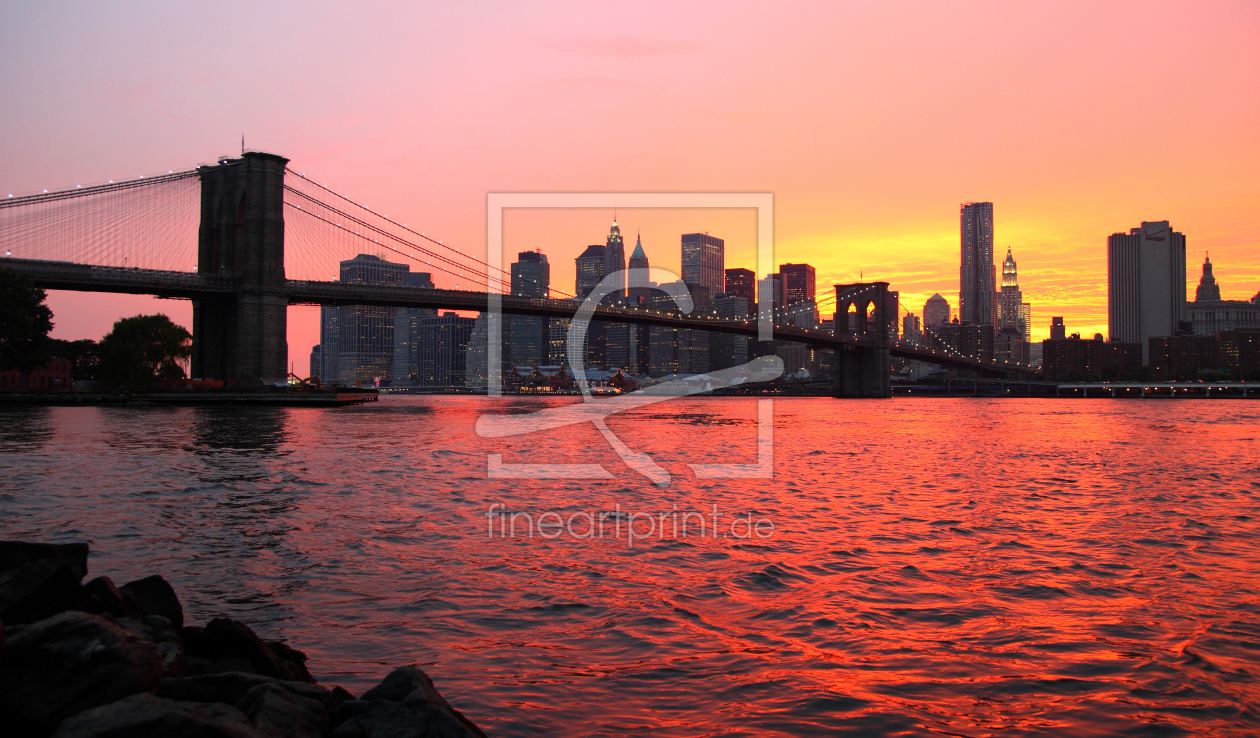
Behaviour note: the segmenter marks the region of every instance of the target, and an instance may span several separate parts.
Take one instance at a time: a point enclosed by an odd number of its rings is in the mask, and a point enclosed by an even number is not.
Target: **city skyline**
[[[29,192],[189,166],[246,147],[278,151],[334,187],[469,250],[483,251],[487,191],[767,191],[775,193],[775,261],[814,264],[820,284],[857,282],[859,273],[897,285],[906,304],[920,304],[937,291],[957,302],[958,203],[989,200],[998,209],[993,248],[1018,252],[1024,297],[1042,315],[1060,315],[1088,335],[1106,330],[1105,242],[1109,234],[1143,221],[1171,220],[1218,264],[1226,299],[1250,299],[1260,284],[1260,223],[1254,216],[1260,161],[1260,98],[1237,91],[1256,88],[1260,55],[1253,41],[1260,9],[1250,3],[1194,8],[1152,3],[1139,12],[1089,6],[1090,24],[1078,22],[1085,6],[1058,6],[1037,11],[999,6],[949,8],[805,7],[776,27],[750,7],[733,6],[718,18],[697,8],[624,14],[598,8],[544,10],[518,19],[475,16],[471,10],[402,9],[387,29],[356,20],[309,19],[305,44],[347,43],[336,65],[316,61],[329,84],[351,80],[344,110],[374,110],[370,120],[328,111],[307,74],[283,60],[305,56],[284,29],[289,14],[268,11],[253,21],[276,41],[261,57],[184,48],[188,31],[232,24],[229,10],[61,14],[36,6],[13,9],[4,47],[17,105],[0,125],[0,194]],[[164,311],[187,326],[186,306],[144,297],[53,295],[57,337],[98,339],[118,317]],[[649,252],[687,232],[721,232],[731,253],[739,236],[723,222],[699,222],[678,230],[656,227],[622,211],[625,230],[640,227]],[[303,361],[317,334],[318,310],[291,309],[290,360]],[[405,40],[407,29],[453,24],[464,30],[420,57]],[[580,232],[605,235],[611,212],[592,230],[579,225],[509,248],[550,250]],[[1176,100],[1159,116],[1118,115],[1117,100]],[[1142,40],[1178,28],[1176,52],[1151,56]],[[959,85],[979,74],[988,79],[984,107],[967,103]],[[116,58],[108,72],[89,61],[120,47],[152,50]],[[541,111],[532,119],[494,114],[502,105]],[[1134,177],[1135,170],[1158,155],[1161,177]],[[429,109],[450,110],[415,133],[418,114]],[[1036,319],[1032,338],[1046,338],[1049,323]],[[669,110],[671,126],[653,125]],[[153,52],[171,60],[155,67]]]

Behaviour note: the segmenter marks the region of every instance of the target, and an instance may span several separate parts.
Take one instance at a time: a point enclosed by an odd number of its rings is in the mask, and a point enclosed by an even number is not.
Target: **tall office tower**
[[[649,326],[649,360],[648,373],[653,377],[660,377],[678,373],[678,336],[680,329],[672,327],[658,326]],[[662,292],[655,292],[648,297],[648,305],[651,309],[663,312],[680,313],[671,296]]]
[[[613,275],[626,270],[626,261],[622,236],[616,220],[614,220],[606,241],[604,275]],[[618,280],[617,290],[610,297],[617,298],[625,296],[626,281],[623,274]]]
[[[628,289],[628,295],[632,304],[636,304],[647,299],[651,292],[649,275],[646,271],[651,267],[641,243],[641,236],[636,235],[636,244],[628,263],[628,269],[633,270],[646,270],[631,274],[627,283]]]
[[[678,332],[678,372],[686,374],[697,374],[709,371],[709,348],[711,333],[707,331],[681,328]],[[693,306],[692,315],[708,314],[711,310],[710,290],[704,285],[688,283],[687,287],[692,297]]]
[[[930,297],[926,302],[923,311],[923,328],[930,329],[950,322],[950,307],[948,301],[938,293]]]
[[[1066,338],[1066,330],[1063,317],[1052,317],[1052,322],[1050,330],[1050,340],[1061,340]]]
[[[739,366],[747,362],[749,337],[724,333],[711,333],[710,340],[709,369],[713,371]],[[749,310],[749,301],[743,294],[721,293],[712,300],[712,309],[720,318],[746,318]],[[729,275],[732,270],[727,270],[729,287],[730,283]]]
[[[470,340],[477,323],[477,319],[460,317],[454,312],[446,312],[441,315],[420,320],[418,347],[419,351],[417,385],[421,387],[466,387],[467,377],[467,357]]]
[[[778,273],[767,274],[764,279],[758,281],[758,292],[757,309],[770,309],[776,311],[782,308],[784,304],[784,295],[783,284]],[[761,306],[763,299],[768,305]]]
[[[963,203],[960,214],[961,230],[961,254],[959,316],[960,322],[982,325],[992,325],[996,324],[995,283],[996,274],[993,259],[994,223],[992,202]]]
[[[1017,265],[1009,248],[1002,267],[1002,284],[998,304],[998,323],[1000,327],[1011,327],[1015,328],[1021,341],[1029,341],[1031,329],[1030,317],[1031,313],[1030,305],[1022,301],[1022,294],[1018,282]]]
[[[575,259],[576,267],[576,276],[575,283],[576,295],[578,299],[585,299],[590,293],[602,280],[605,275],[605,264],[606,246],[596,244],[587,247],[583,253]]]
[[[682,278],[685,283],[704,286],[711,296],[725,291],[724,248],[724,240],[704,233],[694,233],[682,235]]]
[[[1141,227],[1131,229],[1129,234],[1117,233],[1110,236],[1108,242],[1109,340],[1113,342],[1142,344],[1142,365],[1149,365],[1149,338],[1174,335],[1186,317],[1186,237],[1172,230],[1168,221],[1142,222]]]
[[[726,295],[744,297],[748,310],[748,315],[756,311],[756,284],[755,273],[751,270],[740,268],[727,268],[725,272]]]
[[[544,317],[534,316],[510,315],[506,319],[510,355],[509,359],[512,366],[537,366],[546,362],[548,334],[548,320]],[[511,265],[511,289],[514,296],[545,298],[549,295],[550,269],[546,255],[538,251],[518,252],[518,260]]]
[[[419,370],[419,326],[422,319],[437,316],[437,311],[432,309],[408,308],[394,308],[394,345],[391,386],[415,386]],[[403,275],[405,286],[418,289],[431,289],[435,287],[430,273],[424,272],[413,273],[408,272]]]
[[[315,344],[312,348],[309,361],[309,372],[308,377],[317,377],[322,369],[321,360],[321,348],[319,344]]]
[[[783,285],[783,306],[790,306],[803,301],[815,299],[815,269],[809,264],[793,264],[789,263],[780,265],[779,275]]]
[[[563,318],[549,318],[548,323],[548,333],[546,365],[567,367],[569,363],[567,356],[567,341],[568,331],[571,324],[571,319]]]
[[[487,358],[488,326],[487,327],[488,316],[483,311],[474,321],[465,352],[465,386],[471,388],[485,388],[488,383]]]
[[[575,261],[576,267],[575,292],[578,299],[585,299],[604,278],[606,262],[606,246],[597,244],[588,247]],[[604,336],[604,324],[600,321],[591,321],[586,334],[585,359],[587,370],[603,367],[607,357]]]
[[[908,313],[902,320],[902,334],[904,338],[911,339],[922,335],[922,330],[919,317],[913,314]]]
[[[349,306],[321,309],[321,362],[324,366],[328,380],[349,383],[374,384],[377,379],[391,380],[393,364],[395,309],[375,306]],[[360,254],[352,259],[340,262],[340,282],[365,285],[402,286],[409,271],[409,265],[390,262],[379,256]]]

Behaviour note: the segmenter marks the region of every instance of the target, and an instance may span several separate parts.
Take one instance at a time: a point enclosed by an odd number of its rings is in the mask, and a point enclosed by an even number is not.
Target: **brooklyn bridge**
[[[23,274],[44,289],[141,294],[193,301],[193,375],[246,383],[282,381],[288,375],[287,308],[291,305],[354,305],[487,311],[494,292],[503,313],[572,319],[582,301],[558,291],[556,299],[510,295],[509,275],[476,257],[335,192],[292,169],[284,156],[246,151],[241,156],[183,171],[0,200],[0,266]],[[837,320],[835,331],[794,326],[770,305],[758,306],[762,314],[739,319],[602,302],[592,319],[745,335],[754,339],[791,341],[836,351],[837,362],[833,388],[837,397],[890,397],[890,357],[900,357],[978,373],[985,378],[1029,378],[1036,373],[1027,365],[975,359],[944,346],[897,339],[889,327],[899,316],[888,314],[888,282],[841,284],[819,299],[820,306],[833,304],[838,317],[854,313],[854,320]],[[338,260],[349,252],[378,251],[429,270],[437,289],[330,281]]]

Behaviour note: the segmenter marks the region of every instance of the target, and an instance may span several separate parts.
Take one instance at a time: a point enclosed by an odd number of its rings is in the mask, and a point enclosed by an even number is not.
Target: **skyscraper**
[[[379,378],[388,380],[392,377],[394,344],[395,308],[370,306],[321,307],[321,363],[325,370],[319,375],[327,381],[368,384]],[[340,263],[339,281],[345,283],[390,286],[403,286],[409,273],[409,265],[390,262],[379,256],[361,254]]]
[[[534,316],[511,315],[507,316],[511,366],[535,366],[545,363],[547,352],[547,318]],[[514,296],[546,298],[549,294],[550,268],[546,255],[538,251],[518,252],[518,260],[511,265],[511,289]]]
[[[476,319],[459,317],[455,312],[446,312],[439,316],[422,318],[418,331],[418,371],[417,384],[422,387],[461,387],[467,384],[467,363],[469,343],[477,323]]]
[[[950,322],[950,307],[947,299],[938,293],[933,295],[926,301],[923,312],[923,328],[930,329]]]
[[[585,299],[590,293],[602,280],[605,275],[606,261],[605,263],[606,246],[595,244],[587,247],[580,256],[575,259],[576,269],[575,287],[577,299]]]
[[[994,223],[993,204],[988,202],[962,204],[960,216],[961,250],[959,310],[960,322],[993,326],[996,322],[995,288],[996,274],[993,256]]]
[[[790,306],[802,302],[815,299],[815,269],[811,265],[805,264],[781,264],[779,274],[783,284],[783,306]]]
[[[1244,330],[1254,330],[1260,327],[1260,306],[1254,298],[1250,301],[1236,300],[1222,300],[1220,288],[1215,279],[1211,262],[1206,256],[1201,277],[1196,293],[1195,301],[1187,304],[1187,318],[1195,335],[1212,336],[1220,332]]]
[[[646,271],[631,275],[628,281],[628,295],[632,303],[636,304],[647,299],[651,292],[649,276]],[[648,270],[650,266],[648,258],[642,246],[641,236],[636,235],[636,245],[629,260],[628,266],[630,270]]]
[[[742,365],[748,361],[748,351],[749,337],[724,333],[711,333],[710,340],[709,370],[714,371]],[[712,309],[720,318],[743,318],[749,314],[749,301],[744,295],[729,293],[722,293],[712,300]],[[730,282],[728,275],[728,286]]]
[[[614,219],[607,239],[605,249],[605,256],[604,275],[614,275],[627,269],[623,241],[618,224]],[[617,290],[611,296],[617,298],[624,296],[626,287],[625,276],[623,275],[618,278]]]
[[[689,284],[696,284],[706,287],[710,296],[725,292],[724,240],[704,233],[694,233],[682,235],[682,280]]]
[[[392,368],[391,386],[415,386],[419,370],[419,331],[420,321],[426,318],[437,316],[437,311],[432,309],[408,308],[394,308],[394,347]],[[408,272],[403,275],[403,285],[419,289],[431,289],[435,287],[429,272],[413,273]]]
[[[1021,341],[1030,341],[1031,321],[1031,313],[1030,304],[1022,302],[1022,292],[1019,287],[1018,281],[1017,266],[1009,247],[1003,266],[1002,284],[998,306],[998,322],[1001,328],[1011,327],[1015,328]]]
[[[1117,233],[1110,236],[1108,242],[1109,341],[1142,344],[1142,365],[1149,365],[1149,337],[1173,336],[1186,316],[1186,237],[1172,230],[1168,221],[1142,222],[1140,227],[1131,229],[1129,234]]]
[[[740,268],[730,268],[725,270],[726,295],[744,297],[749,314],[755,312],[756,300],[756,284],[755,273],[751,270]]]

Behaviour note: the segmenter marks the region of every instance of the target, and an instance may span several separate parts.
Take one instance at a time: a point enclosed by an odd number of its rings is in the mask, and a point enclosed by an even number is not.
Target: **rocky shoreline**
[[[439,695],[430,678],[416,666],[397,667],[381,683],[357,698],[344,688],[320,686],[305,667],[306,655],[282,642],[261,640],[247,625],[219,617],[204,625],[186,625],[177,594],[161,576],[151,576],[119,586],[103,575],[86,582],[88,545],[0,541],[0,735],[64,738],[256,738],[267,735],[288,738],[484,738],[484,733]]]

